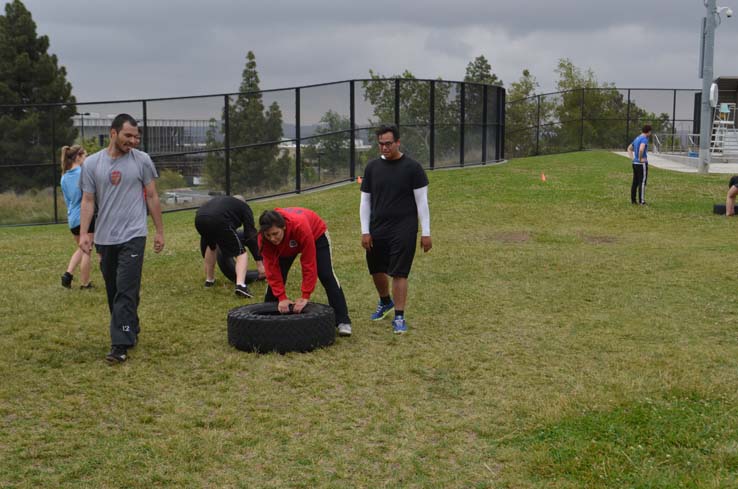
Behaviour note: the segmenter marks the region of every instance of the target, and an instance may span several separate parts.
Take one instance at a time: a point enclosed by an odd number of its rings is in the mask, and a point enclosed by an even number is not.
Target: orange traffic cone
[[[548,181],[547,180],[545,175],[542,171],[541,176],[541,180],[544,182]]]

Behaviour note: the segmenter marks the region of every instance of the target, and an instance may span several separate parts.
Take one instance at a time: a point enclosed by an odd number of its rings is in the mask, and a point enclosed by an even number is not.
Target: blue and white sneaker
[[[376,321],[384,319],[394,308],[394,303],[391,299],[388,304],[383,304],[380,298],[376,311],[371,315],[371,320]]]
[[[396,334],[403,334],[407,332],[407,324],[404,318],[405,317],[396,317],[393,321],[393,333]]]

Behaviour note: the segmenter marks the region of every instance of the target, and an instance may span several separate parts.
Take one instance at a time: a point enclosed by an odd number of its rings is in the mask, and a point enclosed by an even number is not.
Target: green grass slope
[[[58,283],[74,244],[65,226],[0,229],[4,289],[0,304],[0,487],[40,487],[391,488],[609,488],[738,487],[736,277],[738,220],[712,215],[712,203],[723,202],[728,178],[651,170],[647,208],[629,203],[631,169],[627,159],[600,151],[516,160],[506,165],[430,173],[433,251],[418,254],[411,276],[407,336],[393,337],[389,321],[368,321],[377,301],[360,246],[357,184],[253,205],[256,214],[269,207],[296,205],[313,208],[327,220],[332,237],[335,270],[346,292],[355,335],[310,354],[258,355],[233,350],[226,342],[226,311],[243,303],[218,274],[219,286],[206,290],[192,211],[165,215],[167,247],[159,256],[147,250],[142,290],[140,343],[126,364],[110,368],[102,359],[108,348],[108,314],[100,270],[93,272],[94,291],[63,290]],[[296,265],[287,286],[294,296],[299,287],[300,273]],[[320,286],[313,298],[326,301]],[[260,298],[265,286],[253,287]]]

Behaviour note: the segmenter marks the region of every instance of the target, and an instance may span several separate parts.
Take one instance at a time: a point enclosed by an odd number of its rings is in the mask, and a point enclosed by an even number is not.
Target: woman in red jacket
[[[329,303],[335,312],[339,336],[351,336],[351,323],[344,294],[336,277],[332,265],[330,243],[325,222],[316,213],[309,209],[294,207],[264,211],[259,219],[259,247],[262,255],[268,285],[264,302],[279,302],[278,309],[280,313],[289,313],[291,304],[295,313],[301,312],[308,302],[318,278],[325,289]],[[285,290],[286,279],[291,266],[298,254],[301,254],[302,280],[301,297],[294,302],[289,299]]]

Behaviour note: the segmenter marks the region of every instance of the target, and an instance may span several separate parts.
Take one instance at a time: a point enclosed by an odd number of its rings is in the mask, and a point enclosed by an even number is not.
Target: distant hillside
[[[291,139],[296,137],[296,128],[295,124],[283,123],[282,125],[285,138]],[[309,137],[314,135],[319,127],[317,124],[313,125],[301,126],[301,138]]]

